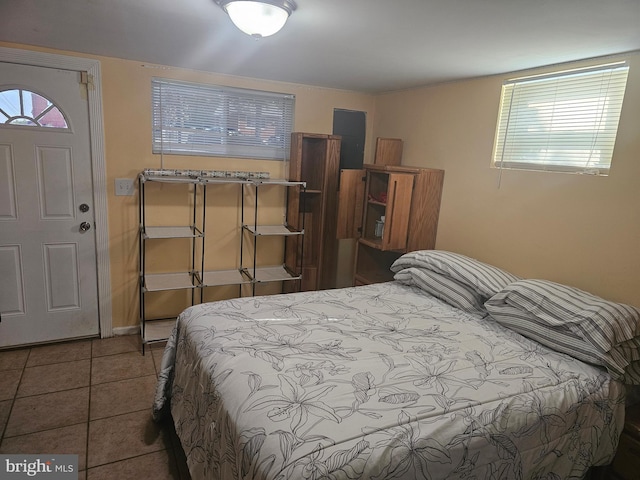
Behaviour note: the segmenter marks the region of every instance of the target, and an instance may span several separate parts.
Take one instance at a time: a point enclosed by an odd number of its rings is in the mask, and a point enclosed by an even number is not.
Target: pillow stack
[[[630,384],[640,384],[640,311],[634,307],[609,301],[575,288],[544,280],[530,280],[515,281],[486,302],[485,306],[492,317],[498,322],[557,351],[566,353],[586,362],[606,367],[613,377]]]
[[[467,312],[484,316],[490,315],[497,322],[556,351],[565,353],[588,363],[604,366],[614,378],[629,384],[640,385],[640,311],[634,307],[609,301],[575,288],[545,280],[523,279],[503,270],[457,253],[437,250],[422,250],[408,253],[397,259],[391,267],[397,281],[417,287],[457,308]]]
[[[422,250],[408,253],[397,259],[391,267],[395,279],[403,283],[415,286],[461,310],[471,313],[487,315],[484,302],[511,283],[517,281],[519,277],[493,266],[478,261],[472,258],[456,253],[438,250]]]

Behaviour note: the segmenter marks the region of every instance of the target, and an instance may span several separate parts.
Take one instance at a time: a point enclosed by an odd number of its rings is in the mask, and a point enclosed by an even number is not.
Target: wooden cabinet
[[[295,132],[292,134],[289,173],[289,180],[305,182],[306,188],[292,188],[287,200],[287,224],[297,229],[304,227],[304,236],[287,238],[285,245],[285,263],[288,268],[302,275],[301,290],[310,290],[334,288],[336,283],[337,259],[338,245],[336,235],[337,201],[341,136]]]
[[[374,164],[379,165],[399,166],[401,163],[403,148],[403,140],[395,138],[384,138],[378,137],[376,141],[376,148],[374,160]]]
[[[393,276],[388,267],[401,255],[409,251],[435,248],[444,172],[440,170],[374,164],[365,166],[364,170],[342,170],[340,180],[339,204],[337,238],[358,238],[357,244],[354,280],[355,285],[374,283],[391,280]]]

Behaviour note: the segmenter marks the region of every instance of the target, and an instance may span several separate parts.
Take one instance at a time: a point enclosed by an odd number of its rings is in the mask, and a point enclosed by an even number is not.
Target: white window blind
[[[295,97],[293,95],[210,85],[190,83],[154,78],[152,84],[153,126],[153,152],[168,154],[206,155],[232,157],[282,160],[288,157],[292,129]]]
[[[503,84],[493,157],[494,166],[502,168],[513,168],[599,174],[607,174],[610,167],[629,69],[625,62],[588,68],[509,80]]]

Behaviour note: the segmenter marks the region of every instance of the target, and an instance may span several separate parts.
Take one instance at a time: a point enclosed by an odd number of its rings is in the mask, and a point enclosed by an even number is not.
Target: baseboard
[[[125,327],[116,327],[112,329],[112,332],[114,336],[128,335],[136,335],[140,333],[140,327],[138,326],[129,326]]]

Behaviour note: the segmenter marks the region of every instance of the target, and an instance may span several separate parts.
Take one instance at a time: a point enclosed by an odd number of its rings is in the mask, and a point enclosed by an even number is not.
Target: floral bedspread
[[[459,311],[413,287],[392,282],[353,288],[229,300],[192,306],[181,314],[165,351],[154,406],[156,420],[171,414],[193,479],[520,479],[559,479],[582,478],[590,466],[610,463],[615,452],[624,417],[624,387],[602,370],[546,348],[490,320]]]

